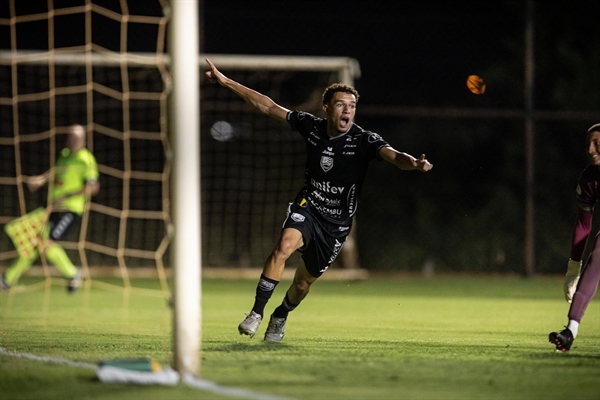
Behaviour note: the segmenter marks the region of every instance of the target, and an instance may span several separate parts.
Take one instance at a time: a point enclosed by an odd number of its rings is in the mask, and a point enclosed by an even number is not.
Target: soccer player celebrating
[[[577,200],[579,206],[572,238],[571,252],[564,284],[565,299],[571,304],[568,314],[568,325],[561,332],[553,332],[549,334],[549,341],[555,345],[557,350],[565,352],[569,351],[578,332],[579,325],[586,309],[597,290],[600,279],[600,231],[596,236],[594,246],[582,273],[582,257],[591,231],[594,206],[599,197],[600,177],[600,122],[590,127],[587,132],[587,150],[590,161],[589,165],[585,168],[580,176],[576,190]]]
[[[305,112],[291,111],[276,104],[273,100],[226,77],[207,59],[210,70],[205,73],[208,79],[233,91],[254,108],[272,118],[287,123],[305,138],[307,156],[305,176],[305,184],[289,207],[278,242],[266,261],[256,289],[255,301],[252,310],[238,327],[239,333],[254,337],[262,320],[265,306],[282,276],[286,261],[296,249],[301,253],[304,264],[296,269],[294,278],[282,302],[271,315],[263,340],[277,343],[283,339],[288,313],[296,308],[307,295],[311,286],[328,268],[335,259],[348,236],[369,162],[375,159],[382,159],[404,170],[429,171],[433,165],[422,155],[418,159],[408,154],[395,150],[378,134],[365,130],[353,123],[359,95],[355,88],[342,84],[334,84],[325,89],[322,99],[323,109],[328,118],[322,119]]]
[[[48,223],[42,233],[43,242],[39,250],[44,251],[46,257],[62,274],[68,280],[67,289],[70,294],[80,286],[81,280],[81,271],[74,266],[63,248],[56,242],[65,236],[80,220],[85,208],[86,198],[99,192],[98,172],[96,160],[92,153],[84,147],[85,143],[85,129],[80,125],[71,125],[69,130],[66,147],[61,152],[55,168],[51,210]],[[8,269],[0,281],[0,289],[9,289],[39,256],[39,251],[31,251],[27,256],[21,255]],[[29,191],[34,192],[49,181],[51,175],[49,171],[41,175],[29,178],[28,183]]]

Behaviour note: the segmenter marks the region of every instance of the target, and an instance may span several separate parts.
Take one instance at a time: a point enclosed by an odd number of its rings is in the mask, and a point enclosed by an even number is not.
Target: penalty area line
[[[230,387],[219,386],[213,382],[197,378],[191,375],[184,375],[181,381],[185,385],[193,388],[227,396],[235,397],[254,400],[291,400],[293,399],[255,392],[249,390]],[[59,357],[47,356],[40,356],[29,353],[24,353],[10,350],[0,347],[0,354],[13,357],[24,358],[36,361],[67,365],[73,367],[90,369],[98,371],[98,366],[90,363],[73,361]],[[152,383],[151,380],[147,382],[139,382],[137,383]]]

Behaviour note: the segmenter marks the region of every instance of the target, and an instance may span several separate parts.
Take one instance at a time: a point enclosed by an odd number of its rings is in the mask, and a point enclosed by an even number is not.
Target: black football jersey
[[[304,202],[323,219],[328,222],[337,225],[340,232],[349,229],[358,205],[358,200],[370,161],[379,158],[379,150],[388,144],[380,135],[365,130],[353,123],[347,132],[331,139],[326,133],[327,120],[304,112],[290,111],[287,116],[287,122],[305,138],[307,153],[305,175],[305,185],[299,194],[300,202]]]

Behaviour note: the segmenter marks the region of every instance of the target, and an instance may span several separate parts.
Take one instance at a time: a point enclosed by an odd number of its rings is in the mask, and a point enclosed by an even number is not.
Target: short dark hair
[[[353,87],[349,85],[338,83],[334,83],[325,89],[322,96],[322,104],[328,104],[331,100],[336,92],[343,92],[351,94],[355,96],[357,102],[358,102],[359,96],[358,91]]]
[[[587,130],[588,135],[592,133],[593,132],[600,132],[600,123],[598,123],[593,125]]]

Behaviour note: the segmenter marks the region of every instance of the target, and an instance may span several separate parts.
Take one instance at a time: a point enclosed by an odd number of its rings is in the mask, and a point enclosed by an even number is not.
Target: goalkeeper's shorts
[[[81,220],[81,216],[75,213],[71,212],[54,212],[50,214],[49,221],[49,238],[54,241],[57,241],[62,239],[71,231],[74,226],[78,226]]]

